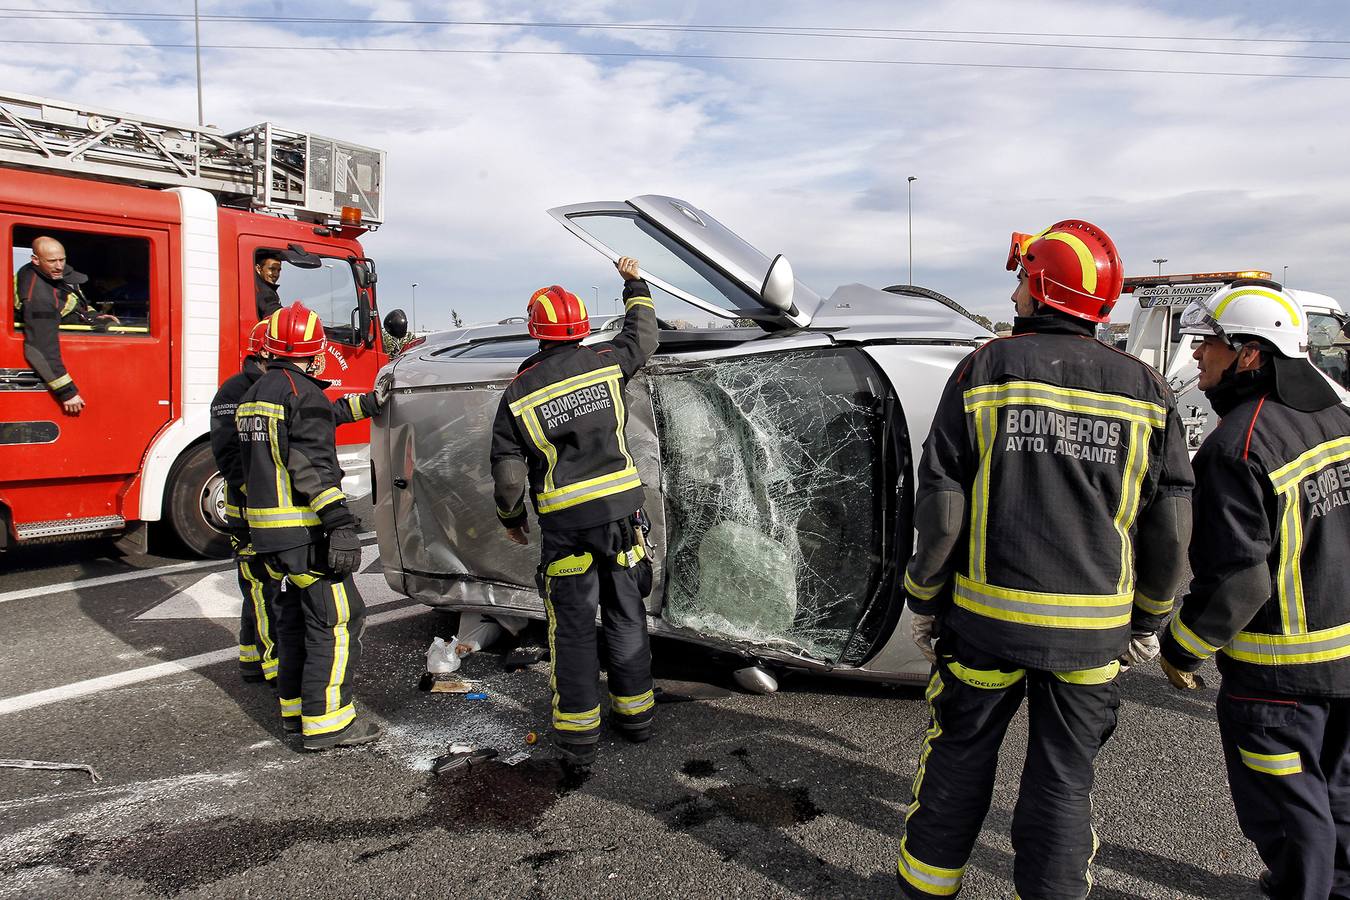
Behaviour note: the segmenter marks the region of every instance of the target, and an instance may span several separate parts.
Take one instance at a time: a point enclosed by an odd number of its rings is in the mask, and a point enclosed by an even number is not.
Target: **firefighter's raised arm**
[[[597,352],[613,354],[614,362],[619,364],[626,378],[632,377],[647,361],[657,348],[659,338],[655,310],[648,285],[640,276],[638,259],[623,256],[615,264],[624,281],[625,322],[620,332],[612,341],[595,347]]]

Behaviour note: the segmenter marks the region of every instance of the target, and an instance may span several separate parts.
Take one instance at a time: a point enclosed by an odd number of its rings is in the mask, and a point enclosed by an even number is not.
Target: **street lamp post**
[[[411,284],[411,291],[412,321],[412,330],[415,335],[416,333],[416,288],[419,284],[415,282]]]
[[[1151,261],[1158,265],[1158,275],[1161,276],[1162,272],[1162,265],[1170,260],[1164,258],[1156,258]]]
[[[917,180],[917,176],[907,176],[908,206],[908,254],[909,258],[908,267],[909,271],[908,280],[909,284],[913,285],[913,252],[912,229],[912,184]]]

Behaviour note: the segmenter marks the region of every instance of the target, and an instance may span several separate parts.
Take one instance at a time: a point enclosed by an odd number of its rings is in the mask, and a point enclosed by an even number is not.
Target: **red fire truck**
[[[255,264],[269,254],[284,259],[277,290],[284,305],[298,299],[321,314],[328,338],[322,377],[332,382],[330,396],[369,390],[386,357],[375,302],[375,268],[357,238],[381,224],[384,152],[265,124],[234,133],[0,92],[0,233],[12,252],[11,276],[30,259],[34,239],[45,235],[63,243],[69,266],[87,279],[82,288],[90,307],[116,316],[117,325],[61,325],[60,353],[87,406],[77,415],[68,415],[25,360],[17,296],[7,307],[0,336],[0,548],[94,534],[121,534],[132,547],[146,547],[148,523],[163,522],[191,551],[220,556],[229,549],[222,531],[223,486],[208,445],[209,404],[220,383],[239,370],[250,330],[257,320]],[[345,489],[353,498],[369,493],[368,422],[338,430]]]

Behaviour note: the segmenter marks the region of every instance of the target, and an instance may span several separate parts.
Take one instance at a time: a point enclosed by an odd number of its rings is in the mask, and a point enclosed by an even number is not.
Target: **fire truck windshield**
[[[353,346],[359,345],[360,339],[353,327],[354,313],[358,306],[357,282],[352,265],[346,258],[320,257],[322,263],[316,268],[303,268],[285,261],[276,287],[283,306],[298,300],[320,315],[328,340]]]

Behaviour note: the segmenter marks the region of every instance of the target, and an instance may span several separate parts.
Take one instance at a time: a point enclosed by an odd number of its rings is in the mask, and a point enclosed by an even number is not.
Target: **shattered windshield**
[[[661,448],[667,516],[667,594],[663,617],[673,624],[707,634],[780,647],[837,661],[864,611],[879,574],[880,466],[883,386],[869,363],[855,350],[794,352],[683,365],[652,373],[651,386]]]

